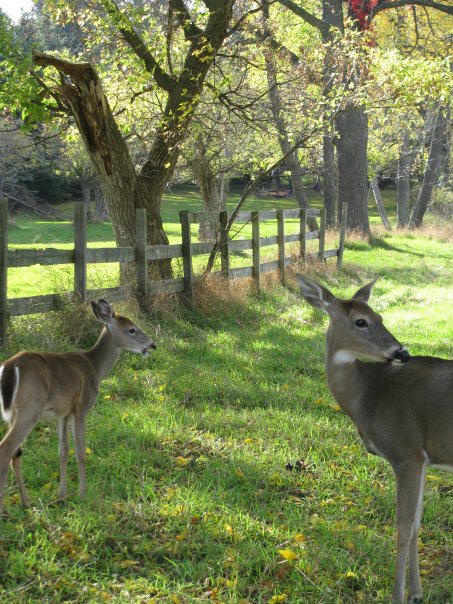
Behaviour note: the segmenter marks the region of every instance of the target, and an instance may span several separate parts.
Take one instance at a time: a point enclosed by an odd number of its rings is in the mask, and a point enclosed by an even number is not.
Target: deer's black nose
[[[157,347],[155,343],[153,342],[152,342],[149,347],[153,349],[154,350],[156,350]]]
[[[407,363],[410,358],[410,353],[403,347],[399,348],[394,354],[394,360],[398,361],[401,363]]]

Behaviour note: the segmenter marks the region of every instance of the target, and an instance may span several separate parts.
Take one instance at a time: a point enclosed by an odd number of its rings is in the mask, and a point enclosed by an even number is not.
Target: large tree
[[[67,109],[73,117],[94,167],[110,213],[118,246],[133,246],[135,233],[135,208],[146,208],[148,218],[147,231],[149,244],[168,244],[160,213],[161,196],[173,173],[193,115],[198,104],[207,73],[224,41],[228,37],[232,19],[234,0],[213,1],[205,0],[201,8],[190,10],[184,0],[169,0],[167,4],[168,18],[167,47],[164,54],[146,42],[146,28],[150,23],[143,11],[132,10],[126,5],[121,8],[112,0],[100,0],[100,3],[90,3],[86,19],[92,11],[93,19],[103,12],[111,32],[124,53],[132,53],[135,58],[134,68],[141,70],[137,77],[142,83],[147,79],[158,89],[162,106],[160,117],[154,127],[153,137],[143,162],[137,169],[106,95],[101,79],[95,66],[89,62],[76,62],[35,50],[33,57],[36,66],[55,69],[59,75],[59,81],[45,85],[44,90],[63,108]],[[169,262],[162,262],[156,267],[159,277],[168,277],[171,271]],[[178,46],[178,63],[173,55],[173,49]],[[133,63],[129,61],[128,70]]]

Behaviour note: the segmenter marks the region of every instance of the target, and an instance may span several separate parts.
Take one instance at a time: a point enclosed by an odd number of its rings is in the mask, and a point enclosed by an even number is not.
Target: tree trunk
[[[409,221],[410,211],[410,180],[412,165],[414,158],[414,152],[411,152],[411,144],[409,132],[404,129],[402,136],[402,141],[400,153],[398,160],[396,185],[397,201],[397,227],[402,228],[406,227]]]
[[[439,179],[442,160],[443,144],[445,129],[445,115],[444,110],[441,106],[437,112],[432,134],[430,147],[422,185],[417,200],[413,209],[409,225],[410,229],[421,227],[426,210],[431,199],[433,190]]]
[[[451,110],[449,106],[445,108],[444,132],[442,148],[440,181],[442,186],[449,188],[453,185],[451,177],[451,154],[452,132]]]
[[[97,220],[105,221],[109,220],[109,217],[103,193],[99,183],[95,182],[94,185],[95,212],[95,216]]]
[[[322,180],[322,186],[324,202],[324,206],[326,210],[326,224],[328,228],[334,228],[336,225],[336,210],[338,203],[337,164],[335,154],[335,148],[330,134],[323,135],[323,157]]]
[[[206,150],[201,142],[197,141],[195,145],[195,152],[193,157],[189,162],[193,170],[196,182],[202,196],[203,211],[218,213],[224,209],[223,200],[222,181],[214,173],[208,158],[206,154]],[[200,241],[217,241],[219,233],[219,220],[210,221],[206,220],[199,223],[199,232],[198,236]]]
[[[336,122],[338,133],[338,137],[335,142],[338,154],[338,171],[339,209],[344,203],[348,203],[348,229],[355,231],[365,238],[371,236],[368,214],[368,184],[367,171],[368,167],[367,158],[368,122],[364,107],[353,107],[337,115]]]

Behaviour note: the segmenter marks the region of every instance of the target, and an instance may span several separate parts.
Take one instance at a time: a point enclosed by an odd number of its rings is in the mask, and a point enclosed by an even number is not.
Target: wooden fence
[[[74,219],[74,250],[50,249],[8,249],[8,203],[6,199],[0,199],[0,345],[5,340],[8,317],[47,312],[61,308],[62,294],[53,294],[7,299],[7,280],[8,268],[24,267],[38,264],[43,265],[74,264],[74,293],[82,302],[103,295],[112,301],[128,299],[133,295],[143,299],[154,293],[183,292],[189,301],[193,301],[193,286],[194,282],[193,257],[211,253],[213,244],[192,242],[191,225],[208,219],[213,220],[213,213],[181,211],[180,215],[182,240],[180,244],[147,246],[146,237],[146,209],[136,209],[136,243],[135,247],[111,248],[87,248],[87,217],[83,203],[76,204]],[[285,254],[286,243],[299,242],[301,258],[305,261],[307,257],[307,240],[319,239],[319,247],[316,256],[321,259],[337,257],[337,269],[341,269],[344,247],[348,204],[344,204],[338,249],[325,250],[325,210],[299,209],[240,212],[234,223],[252,223],[252,239],[233,239],[223,236],[220,247],[221,273],[227,278],[252,277],[259,289],[261,273],[278,270],[283,284],[285,283],[285,269],[293,259]],[[135,263],[136,273],[135,287],[130,285],[92,290],[87,289],[87,265],[93,263],[129,263]],[[183,268],[183,277],[159,281],[149,281],[147,261],[182,258]],[[252,267],[230,268],[231,254],[252,249]],[[260,238],[260,223],[264,220],[277,220],[277,236]],[[264,263],[260,261],[261,248],[278,245],[278,259]],[[294,234],[285,234],[285,219],[298,219],[300,229]],[[319,217],[319,231],[307,232],[307,219],[312,216]],[[228,222],[228,212],[221,212],[215,215],[222,230]]]

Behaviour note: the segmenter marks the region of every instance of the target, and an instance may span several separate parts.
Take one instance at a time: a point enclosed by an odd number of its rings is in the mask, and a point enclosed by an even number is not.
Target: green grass
[[[136,319],[158,342],[158,349],[149,360],[125,352],[109,377],[103,382],[97,403],[88,418],[88,496],[85,502],[78,501],[76,464],[72,454],[70,464],[70,497],[63,507],[55,501],[58,485],[58,457],[55,425],[40,424],[31,434],[24,449],[23,468],[34,507],[24,511],[18,503],[14,481],[10,475],[0,541],[0,600],[13,603],[42,602],[188,603],[203,602],[250,604],[285,602],[296,604],[389,603],[395,555],[395,487],[390,467],[382,460],[366,454],[349,419],[336,409],[326,386],[323,359],[326,319],[302,302],[295,288],[274,286],[257,295],[210,299],[210,311],[161,310]],[[409,236],[388,234],[378,237],[375,247],[356,241],[348,243],[343,274],[318,277],[332,290],[345,297],[379,273],[371,305],[383,315],[386,325],[413,353],[453,357],[453,285],[451,277],[453,254],[451,243],[419,233]],[[420,543],[422,577],[427,604],[448,604],[453,593],[452,556],[453,481],[450,474],[429,470]],[[67,315],[15,318],[6,356],[22,348],[65,350],[75,346],[60,328]],[[94,342],[98,328],[94,320],[84,325],[83,346]],[[291,550],[297,558],[287,562],[278,550]],[[302,462],[300,471],[285,469],[286,463]]]

